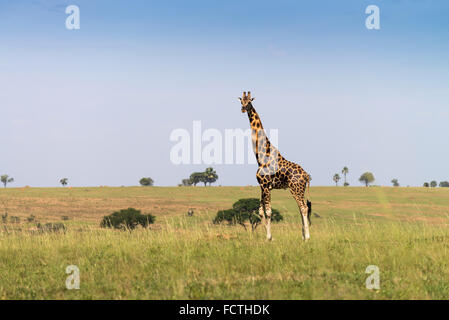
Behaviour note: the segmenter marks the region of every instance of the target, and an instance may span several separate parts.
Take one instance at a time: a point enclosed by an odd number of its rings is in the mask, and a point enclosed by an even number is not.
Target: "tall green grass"
[[[304,244],[301,238],[300,225],[296,223],[277,224],[273,228],[274,242],[266,242],[263,226],[253,233],[240,227],[216,226],[186,217],[174,219],[160,217],[158,228],[148,230],[142,229],[131,232],[99,229],[93,226],[71,227],[66,234],[34,234],[24,231],[0,234],[0,299],[447,299],[449,291],[449,230],[443,225],[389,221],[376,222],[353,215],[351,223],[341,223],[332,218],[316,219],[311,231],[312,239]],[[380,270],[380,290],[368,290],[365,286],[365,270],[368,265],[377,265]],[[80,290],[67,290],[65,286],[66,274],[65,269],[70,264],[80,268]]]

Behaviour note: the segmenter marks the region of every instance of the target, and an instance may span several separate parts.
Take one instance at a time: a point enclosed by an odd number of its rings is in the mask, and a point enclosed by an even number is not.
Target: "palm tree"
[[[335,174],[333,177],[333,181],[337,184],[335,185],[338,186],[338,183],[341,178],[340,178],[339,174]]]
[[[346,176],[349,171],[348,167],[345,166],[342,170],[342,174],[344,175],[344,186],[345,186],[349,185],[347,183]]]

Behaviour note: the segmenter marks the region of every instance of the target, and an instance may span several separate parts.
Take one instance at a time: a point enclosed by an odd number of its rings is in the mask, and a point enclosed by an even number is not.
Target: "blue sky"
[[[237,98],[243,90],[251,90],[256,98],[254,105],[266,128],[279,129],[279,148],[284,157],[300,164],[313,176],[312,185],[333,185],[332,176],[345,165],[349,167],[348,181],[353,185],[361,185],[356,179],[365,171],[374,172],[377,184],[390,185],[390,179],[397,178],[402,185],[421,185],[426,180],[449,180],[448,118],[449,113],[449,1],[192,1],[20,1],[0,1],[0,143],[1,147],[0,174],[7,173],[15,178],[14,186],[57,186],[60,178],[67,177],[72,186],[118,185],[136,185],[141,177],[150,176],[160,185],[175,185],[194,171],[204,170],[207,165],[173,165],[170,161],[170,133],[179,127],[191,131],[193,120],[201,120],[204,129],[249,128],[247,117],[241,114]],[[215,165],[221,185],[255,185],[256,165]],[[71,4],[79,5],[81,15],[81,30],[65,29],[65,7]],[[380,30],[367,30],[365,8],[372,3],[380,7]]]

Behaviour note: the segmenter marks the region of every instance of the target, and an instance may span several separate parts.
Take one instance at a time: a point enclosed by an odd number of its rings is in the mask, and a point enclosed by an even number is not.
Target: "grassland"
[[[273,207],[279,209],[285,218],[283,222],[272,226],[274,242],[266,242],[263,227],[253,233],[240,227],[217,226],[210,223],[217,210],[228,208],[239,198],[259,197],[259,189],[255,187],[126,187],[118,188],[105,187],[101,188],[29,188],[0,190],[0,212],[22,218],[20,223],[0,224],[0,299],[449,299],[449,190],[445,188],[395,188],[375,187],[369,188],[317,187],[310,189],[315,211],[321,218],[312,217],[311,241],[302,243],[298,210],[288,191],[278,190],[273,192]],[[148,229],[141,229],[131,232],[99,229],[99,222],[104,215],[128,207],[133,207],[156,216],[158,221]],[[32,214],[41,222],[64,222],[68,229],[66,233],[37,233],[34,224],[25,221]],[[365,284],[367,265],[377,265],[380,270],[380,290],[366,290]],[[77,265],[80,270],[81,290],[66,290],[67,265]],[[194,208],[194,217],[187,217],[187,210]],[[62,221],[61,216],[67,216],[70,220]]]

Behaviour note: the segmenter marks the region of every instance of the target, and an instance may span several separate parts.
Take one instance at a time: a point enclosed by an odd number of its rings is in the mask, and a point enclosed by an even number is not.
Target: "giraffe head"
[[[248,90],[248,94],[245,93],[247,92],[243,92],[243,96],[241,99],[239,96],[239,99],[241,103],[242,107],[241,111],[244,113],[249,110],[252,106],[252,103],[251,103],[254,99],[255,98],[251,98],[251,94]]]

